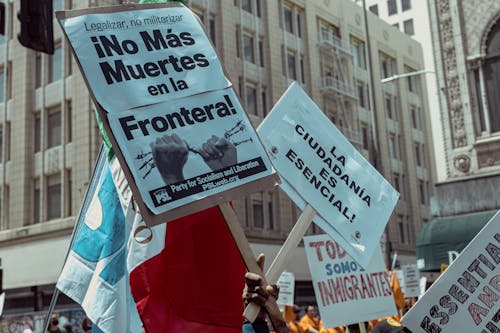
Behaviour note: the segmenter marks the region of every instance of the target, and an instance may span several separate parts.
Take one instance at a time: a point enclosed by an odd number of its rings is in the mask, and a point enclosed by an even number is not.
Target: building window
[[[41,87],[42,83],[42,57],[40,52],[36,52],[35,57],[35,88],[37,88]]]
[[[41,121],[40,114],[38,113],[34,115],[34,128],[33,135],[34,133],[33,141],[34,153],[39,152],[41,149]]]
[[[387,117],[390,119],[395,119],[392,104],[392,100],[390,96],[386,96],[385,99],[385,106],[387,114]]]
[[[390,16],[396,14],[397,14],[397,4],[396,0],[389,0],[387,1],[388,15]]]
[[[72,105],[71,101],[69,101],[66,103],[65,114],[65,121],[66,125],[65,127],[66,139],[66,143],[68,143],[72,142]]]
[[[5,80],[5,73],[3,69],[1,69],[0,72],[0,103],[3,103],[5,98],[4,94]]]
[[[41,213],[40,210],[40,199],[41,201],[40,192],[40,183],[39,179],[35,179],[33,185],[33,211],[32,218],[33,224],[39,223],[41,219],[40,218]]]
[[[264,48],[264,44],[262,40],[259,40],[258,46],[259,48],[259,55],[260,65],[261,67],[265,67],[265,63]]]
[[[302,13],[299,11],[296,16],[297,29],[297,33],[298,37],[302,38],[302,25],[301,21],[302,17]]]
[[[240,0],[241,2],[241,8],[246,11],[252,13],[252,8],[251,4],[252,0]]]
[[[396,61],[395,58],[393,58],[382,52],[380,52],[379,55],[381,74],[382,78],[387,78],[393,75],[395,70],[396,65]]]
[[[60,45],[54,48],[54,54],[50,56],[49,57],[49,68],[48,75],[49,73],[48,82],[49,83],[62,79],[62,49]]]
[[[258,200],[259,199],[253,199],[252,202],[253,223],[253,227],[263,229],[264,227],[264,213],[262,199]]]
[[[400,192],[401,187],[400,182],[400,175],[396,173],[393,174],[393,179],[394,187],[396,191]]]
[[[368,150],[369,148],[369,136],[368,125],[366,124],[362,124],[361,126],[362,144],[363,149]]]
[[[398,145],[396,137],[394,134],[390,134],[389,137],[389,153],[391,158],[394,159],[399,159]]]
[[[47,220],[57,219],[61,217],[61,183],[59,175],[55,175],[47,177]]]
[[[284,27],[287,32],[292,33],[293,33],[293,13],[291,8],[285,6],[284,9],[283,15],[284,17]]]
[[[212,17],[209,21],[209,30],[210,38],[212,42],[214,45],[215,46],[217,45],[216,40],[216,23],[214,19]]]
[[[406,243],[405,230],[402,216],[398,216],[398,223],[399,239],[401,244],[405,244]]]
[[[491,132],[500,132],[500,93],[499,95],[500,88],[500,20],[498,20],[489,33],[486,44],[486,55],[483,67],[483,73],[484,73],[489,115]]]
[[[410,107],[411,111],[412,123],[412,127],[415,129],[420,129],[420,115],[417,108],[414,106],[412,106]]]
[[[268,209],[269,225],[269,229],[271,230],[275,229],[274,220],[274,212],[272,196],[271,196],[270,200],[268,203]]]
[[[420,200],[422,205],[425,205],[426,203],[426,189],[425,182],[421,180],[419,180],[419,184]]]
[[[49,111],[47,119],[47,148],[50,148],[61,145],[61,112],[59,109],[54,111]]]
[[[415,143],[414,148],[415,146],[415,155],[417,166],[422,166],[421,150],[420,145],[419,143]]]
[[[411,9],[412,8],[411,4],[411,0],[401,0],[401,5],[402,11],[406,11]]]
[[[247,84],[246,87],[246,102],[247,112],[254,115],[258,115],[257,104],[257,90],[255,86]]]
[[[267,96],[265,88],[262,88],[261,97],[262,105],[263,115],[267,115],[268,112],[267,107]]]
[[[301,55],[300,60],[300,66],[301,78],[301,82],[305,84],[305,76],[304,61],[304,57],[305,56]]]
[[[410,20],[406,20],[403,22],[404,28],[404,32],[408,35],[413,36],[414,34],[414,28],[413,19],[408,19]]]
[[[363,69],[366,69],[365,48],[365,43],[353,37],[351,37],[351,45],[353,57],[353,63],[354,65]]]
[[[365,91],[363,82],[358,82],[357,85],[357,92],[359,105],[363,108],[366,108]]]
[[[70,169],[66,171],[66,184],[65,195],[66,215],[64,216],[71,216],[72,214],[72,173],[71,169]]]
[[[393,24],[392,25],[392,26],[399,30],[399,23],[395,23]]]
[[[296,57],[294,53],[288,52],[287,55],[288,75],[289,78],[295,80],[297,80],[296,61]]]
[[[371,5],[369,8],[370,11],[374,14],[378,16],[379,15],[378,6],[376,3],[375,5]]]
[[[253,36],[247,34],[243,34],[243,38],[244,56],[245,60],[250,62],[255,63],[254,43],[254,39]]]

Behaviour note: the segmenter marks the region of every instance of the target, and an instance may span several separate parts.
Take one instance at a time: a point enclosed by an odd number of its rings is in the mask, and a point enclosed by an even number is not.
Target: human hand
[[[187,160],[189,151],[186,143],[178,135],[175,134],[171,135],[165,135],[162,137],[158,138],[150,144],[152,155],[156,166],[166,184],[172,184],[184,180],[183,172],[183,168]]]
[[[285,322],[281,313],[278,308],[274,308],[270,306],[268,301],[269,297],[278,298],[279,292],[279,287],[276,285],[266,285],[262,276],[261,275],[249,272],[245,274],[245,281],[246,283],[243,292],[243,300],[246,306],[252,302],[260,307],[260,311],[257,318],[264,319],[267,312],[275,328],[277,333],[288,332]],[[265,258],[264,254],[260,254],[257,260],[259,267],[263,270]]]
[[[213,170],[218,170],[233,165],[237,163],[237,150],[235,145],[227,139],[218,137],[214,135],[203,144],[201,149],[200,154],[209,167]]]

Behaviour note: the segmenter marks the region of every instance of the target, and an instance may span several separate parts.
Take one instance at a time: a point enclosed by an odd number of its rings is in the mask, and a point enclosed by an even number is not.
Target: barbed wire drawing
[[[238,134],[247,132],[247,126],[240,118],[230,129],[226,129],[224,133],[224,138],[232,143],[235,147],[249,142],[253,142],[253,138],[249,137],[243,137],[238,140],[234,137],[238,135]],[[151,174],[152,170],[156,167],[153,156],[151,151],[147,152],[140,151],[136,156],[135,159],[140,161],[139,171],[144,172],[142,176],[143,181]],[[186,142],[187,147],[188,151],[201,156],[201,149],[193,147]]]

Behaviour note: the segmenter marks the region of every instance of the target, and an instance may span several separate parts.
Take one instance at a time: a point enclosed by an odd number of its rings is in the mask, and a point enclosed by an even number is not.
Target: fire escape
[[[321,91],[325,102],[325,112],[330,119],[334,122],[336,126],[349,140],[354,145],[359,148],[361,145],[361,140],[359,120],[357,109],[357,96],[356,91],[353,87],[354,78],[352,72],[352,52],[349,44],[345,42],[341,39],[339,29],[332,25],[320,24],[319,38],[318,45],[320,52],[322,79]]]

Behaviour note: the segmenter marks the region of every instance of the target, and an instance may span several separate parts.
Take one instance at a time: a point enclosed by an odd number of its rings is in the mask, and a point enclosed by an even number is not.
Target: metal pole
[[[88,187],[81,207],[77,216],[70,243],[64,262],[66,262],[77,235],[79,229],[81,224],[84,223],[85,213],[87,210],[98,185],[99,177],[103,169],[106,158],[106,154],[102,145],[92,174],[90,183]],[[60,293],[59,289],[55,288],[51,300],[47,314],[45,318],[43,328],[44,326],[43,332],[47,332],[49,325],[51,316],[57,302],[58,297]]]

